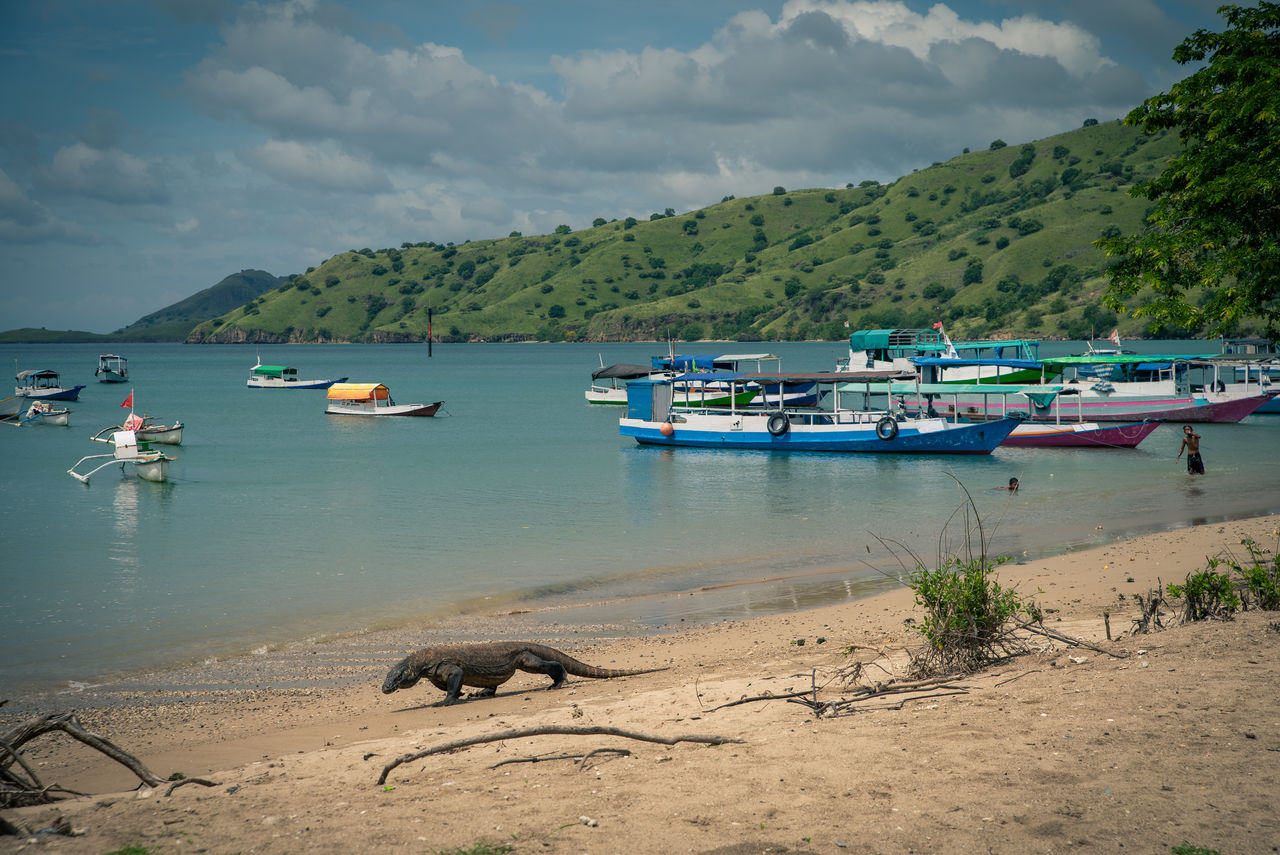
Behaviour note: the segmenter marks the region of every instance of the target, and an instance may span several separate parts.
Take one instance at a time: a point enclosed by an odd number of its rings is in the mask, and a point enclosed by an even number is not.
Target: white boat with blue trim
[[[646,445],[777,451],[956,454],[990,454],[1019,424],[1012,418],[972,424],[931,417],[908,418],[897,408],[874,410],[849,406],[848,402],[867,400],[866,385],[906,378],[898,371],[793,374],[769,373],[728,374],[716,372],[681,375],[671,380],[636,380],[628,385],[628,412],[619,422],[620,433]],[[675,402],[674,385],[701,383],[768,386],[776,385],[785,399],[787,386],[805,387],[814,385],[820,390],[818,406],[779,405],[776,401],[757,408],[688,406]]]
[[[17,383],[14,395],[29,399],[62,400],[76,401],[81,390],[85,388],[83,384],[67,387],[61,387],[59,372],[49,369],[19,371],[15,377]]]
[[[247,383],[247,388],[280,389],[327,389],[336,383],[345,383],[348,378],[313,380],[304,380],[299,378],[297,369],[291,366],[273,365],[264,365],[259,361],[251,370]]]

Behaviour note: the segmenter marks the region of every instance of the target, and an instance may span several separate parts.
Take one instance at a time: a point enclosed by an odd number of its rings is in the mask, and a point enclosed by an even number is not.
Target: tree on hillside
[[[1106,299],[1109,308],[1151,318],[1150,324],[1205,330],[1212,335],[1231,334],[1243,318],[1263,319],[1270,339],[1280,338],[1280,3],[1261,2],[1254,8],[1223,6],[1219,10],[1229,25],[1221,34],[1199,29],[1172,53],[1178,63],[1205,62],[1200,70],[1133,110],[1124,120],[1149,134],[1176,128],[1185,147],[1159,176],[1131,188],[1130,194],[1155,202],[1142,234],[1103,238],[1095,244],[1114,259]]]

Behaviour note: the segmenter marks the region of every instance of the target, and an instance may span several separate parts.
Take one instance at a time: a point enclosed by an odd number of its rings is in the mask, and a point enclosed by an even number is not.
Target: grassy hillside
[[[180,301],[148,315],[115,333],[122,340],[181,341],[187,338],[193,328],[202,321],[218,317],[281,285],[284,280],[264,271],[249,269],[228,276],[216,284]]]
[[[0,343],[53,343],[57,344],[116,341],[112,336],[83,331],[76,331],[50,330],[42,328],[19,328],[11,330],[0,332]]]
[[[1088,126],[1027,145],[998,145],[911,174],[889,185],[785,191],[747,199],[733,199],[687,214],[655,214],[649,221],[599,221],[589,229],[448,244],[405,243],[398,249],[350,249],[192,331],[190,341],[416,341],[425,338],[431,308],[436,336],[446,340],[836,339],[861,326],[926,326],[941,317],[955,336],[978,337],[1003,331],[1048,338],[1105,335],[1117,320],[1100,306],[1105,258],[1090,244],[1105,232],[1139,230],[1146,208],[1123,190],[1158,173],[1177,148],[1176,136],[1145,137],[1114,122]],[[1120,321],[1121,334],[1135,338],[1144,332],[1137,323]]]

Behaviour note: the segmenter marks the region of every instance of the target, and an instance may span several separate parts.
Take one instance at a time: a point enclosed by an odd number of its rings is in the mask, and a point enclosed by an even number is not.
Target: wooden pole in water
[[[432,311],[431,307],[428,307],[428,357],[432,357]]]

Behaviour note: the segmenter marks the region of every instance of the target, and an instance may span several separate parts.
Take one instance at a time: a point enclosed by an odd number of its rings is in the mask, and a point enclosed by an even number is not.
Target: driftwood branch
[[[575,753],[563,753],[551,755],[536,755],[504,760],[490,766],[490,770],[513,764],[546,762],[561,760],[575,760],[580,769],[585,768],[588,761],[597,756],[605,755],[614,756],[631,756],[632,752],[628,749],[616,748],[597,748],[583,754]]]
[[[416,753],[404,755],[385,765],[377,781],[377,785],[383,785],[391,771],[403,763],[412,762],[425,757],[475,745],[543,735],[602,735],[615,736],[653,743],[671,745],[683,742],[692,742],[716,745],[731,743],[744,743],[743,739],[714,735],[679,735],[666,737],[603,726],[567,726],[550,725],[530,728],[503,731],[492,734],[456,740],[432,747]]]
[[[1024,622],[1019,622],[1020,626],[1027,631],[1073,646],[1083,647],[1115,658],[1127,658],[1130,654],[1126,651],[1112,651],[1082,640],[1074,638],[1047,628],[1040,624],[1035,624]]]
[[[809,691],[784,693],[780,694],[768,694],[742,698],[719,705],[706,711],[708,713],[731,707],[748,703],[764,701],[782,700],[809,697],[815,693],[810,689]]]
[[[59,731],[100,752],[129,769],[147,786],[158,787],[168,781],[152,771],[133,755],[117,746],[106,738],[86,730],[73,712],[63,712],[30,719],[20,724],[0,740],[3,751],[0,755],[0,780],[3,784],[3,806],[46,803],[52,800],[52,792],[69,793],[56,785],[44,785],[23,758],[21,752],[22,746],[43,734]],[[186,783],[195,783],[216,787],[215,783],[196,778],[175,781],[165,794],[170,794],[176,787]],[[21,776],[13,767],[16,762],[28,777]]]

